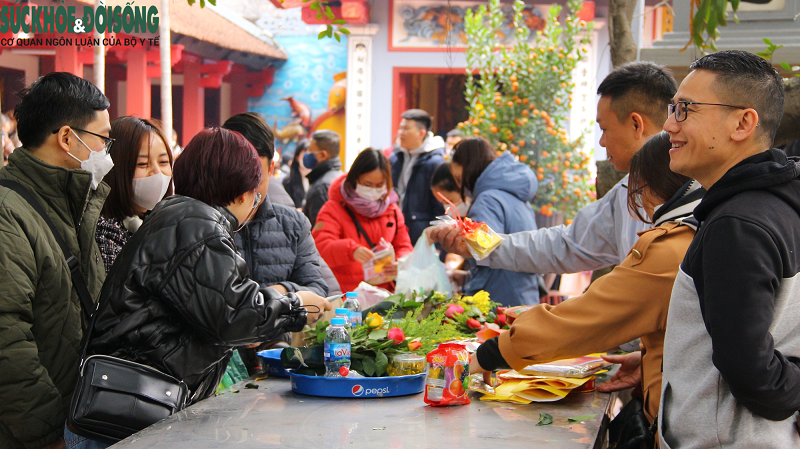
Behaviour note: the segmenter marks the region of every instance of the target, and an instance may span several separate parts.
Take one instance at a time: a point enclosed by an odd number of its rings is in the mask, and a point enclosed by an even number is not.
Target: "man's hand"
[[[329,301],[322,297],[310,291],[299,291],[295,293],[302,298],[303,306],[308,309],[307,320],[307,324],[311,325],[319,319],[322,314],[326,311],[332,310],[332,307]],[[309,306],[317,306],[310,309]],[[314,310],[318,308],[320,309],[318,311]]]
[[[43,447],[42,449],[66,449],[66,446],[65,441],[63,438],[59,438],[57,441],[48,445]]]
[[[488,385],[493,386],[492,377],[492,372],[484,370],[480,365],[477,358],[477,354],[473,353],[470,358],[470,362],[469,366],[470,370],[469,375],[478,373],[482,373],[484,382]]]
[[[363,264],[374,258],[374,253],[370,250],[365,247],[358,247],[353,254],[354,259],[359,263]]]
[[[447,224],[441,224],[431,229],[429,237],[432,242],[439,242],[444,250],[449,253],[454,253],[466,258],[471,258],[473,257],[469,251],[465,237],[461,234],[461,230],[458,226]]]
[[[606,355],[601,357],[608,362],[621,364],[621,366],[612,378],[604,383],[597,386],[597,390],[603,392],[612,392],[634,387],[640,384],[642,380],[641,364],[642,358],[641,350],[624,355]]]

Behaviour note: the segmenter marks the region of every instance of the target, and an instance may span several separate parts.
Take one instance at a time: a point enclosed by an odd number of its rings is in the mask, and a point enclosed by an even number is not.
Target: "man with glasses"
[[[708,192],[693,213],[701,223],[681,265],[671,296],[664,350],[662,396],[659,429],[661,448],[800,448],[800,437],[795,426],[800,405],[800,214],[800,164],[777,149],[770,149],[783,112],[783,79],[765,59],[743,51],[721,51],[696,60],[674,96],[664,128],[671,136],[670,169],[697,180]]]
[[[6,186],[0,186],[0,448],[65,448],[65,436],[69,439],[73,435],[63,427],[71,397],[77,379],[82,331],[87,325],[87,315],[73,285],[70,269],[52,231],[45,221],[21,195]],[[97,221],[109,189],[102,179],[113,164],[108,153],[114,140],[108,137],[110,129],[107,98],[91,83],[69,73],[51,73],[39,79],[21,93],[21,101],[15,108],[19,137],[23,145],[10,155],[8,165],[0,170],[0,180],[16,182],[28,191],[41,205],[74,257],[94,301],[98,296],[106,274],[94,235]]]

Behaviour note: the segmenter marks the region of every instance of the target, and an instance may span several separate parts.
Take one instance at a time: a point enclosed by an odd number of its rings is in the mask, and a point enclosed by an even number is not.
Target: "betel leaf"
[[[365,374],[369,377],[375,376],[376,369],[376,365],[374,357],[366,357],[362,360],[362,364]]]
[[[371,340],[378,340],[382,339],[387,338],[388,334],[388,332],[386,329],[382,329],[378,328],[370,332],[369,336],[367,337]]]
[[[589,414],[591,415],[586,415],[575,417],[569,417],[568,420],[570,422],[581,422],[588,421],[595,418],[598,414]]]
[[[388,366],[388,358],[383,352],[379,351],[375,351],[376,356],[375,357],[375,371],[377,376],[382,376],[386,370]]]
[[[539,414],[540,418],[536,426],[540,426],[549,425],[553,423],[553,416],[549,414],[545,413],[541,413]]]

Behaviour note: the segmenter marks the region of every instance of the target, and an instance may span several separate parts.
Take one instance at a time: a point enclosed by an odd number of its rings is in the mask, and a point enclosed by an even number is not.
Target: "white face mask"
[[[465,201],[463,201],[456,206],[456,208],[458,212],[462,217],[466,216],[467,213],[471,205],[471,201],[469,198]]]
[[[158,173],[149,177],[133,179],[133,200],[136,205],[147,210],[152,210],[155,206],[163,197],[170,185],[172,178],[162,173]]]
[[[88,159],[84,161],[82,161],[70,153],[66,153],[81,164],[81,169],[91,173],[92,177],[91,185],[93,190],[96,190],[105,175],[113,168],[114,164],[113,160],[110,155],[104,150],[98,151],[94,151],[80,139],[73,129],[71,131],[75,136],[90,152]]]
[[[369,187],[359,184],[356,185],[355,193],[360,197],[367,200],[372,201],[377,201],[383,198],[383,197],[387,192],[386,186],[377,188]]]

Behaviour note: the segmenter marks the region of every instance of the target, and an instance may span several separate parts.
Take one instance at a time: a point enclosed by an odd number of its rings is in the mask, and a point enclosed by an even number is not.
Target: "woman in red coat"
[[[401,209],[397,206],[398,196],[393,189],[390,164],[382,152],[369,148],[359,154],[348,173],[335,180],[329,188],[329,199],[320,210],[312,234],[320,254],[331,268],[344,292],[353,291],[364,278],[362,264],[375,257],[371,247],[379,245],[382,238],[393,246],[397,259],[413,250]],[[397,275],[397,263],[384,266],[384,275]],[[356,219],[367,235],[362,235],[357,229]],[[392,286],[387,283],[379,286],[392,291]]]

